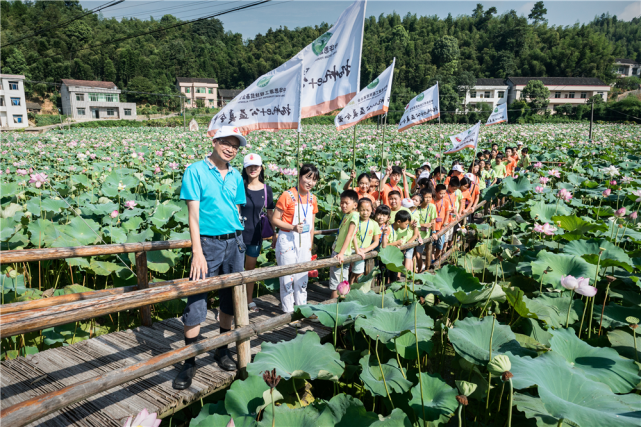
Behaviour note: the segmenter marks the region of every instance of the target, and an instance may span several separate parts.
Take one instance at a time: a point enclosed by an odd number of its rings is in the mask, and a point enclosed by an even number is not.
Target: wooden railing
[[[284,314],[257,324],[250,325],[247,309],[245,287],[240,285],[267,279],[341,265],[334,257],[292,265],[268,267],[195,281],[182,279],[139,286],[134,287],[114,289],[76,294],[75,299],[58,299],[66,296],[47,298],[58,302],[44,306],[36,304],[41,300],[6,305],[0,314],[0,337],[7,337],[126,310],[224,288],[233,288],[235,329],[224,334],[192,344],[69,386],[57,391],[34,397],[0,411],[0,424],[20,427],[81,400],[168,366],[227,344],[236,342],[238,361],[238,375],[244,377],[251,358],[249,341],[251,337],[283,325],[292,320],[292,314]],[[85,256],[90,247],[12,251],[11,262],[35,261],[45,259],[60,259],[70,252],[77,256]],[[184,248],[191,246],[189,241],[152,242],[146,246],[108,245],[108,250],[115,251],[114,246],[118,246],[125,251],[112,253],[142,253],[146,250],[159,250],[155,243],[163,243],[162,249],[168,249],[177,244]],[[465,222],[468,215],[485,205],[483,201],[437,233],[436,238],[440,237],[460,222]],[[344,264],[361,260],[361,256],[353,255],[344,258]],[[378,256],[376,250],[365,254],[365,259],[372,259]],[[399,247],[405,250],[417,246],[418,241]],[[428,250],[427,269],[431,261],[431,244]],[[33,258],[33,251],[50,258]],[[330,234],[337,230],[324,230],[317,234]],[[438,262],[439,264],[450,255],[448,251]],[[41,251],[59,251],[56,258],[53,253]],[[3,254],[2,264],[6,262]],[[13,255],[20,252],[21,256]]]

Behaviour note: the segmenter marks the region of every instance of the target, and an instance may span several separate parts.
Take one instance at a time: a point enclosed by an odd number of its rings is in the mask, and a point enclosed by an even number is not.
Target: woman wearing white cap
[[[252,153],[245,156],[243,165],[242,176],[245,185],[246,203],[241,209],[241,215],[244,219],[243,239],[247,248],[245,256],[245,271],[253,270],[256,266],[256,262],[262,247],[262,241],[264,237],[272,236],[272,248],[276,242],[276,235],[271,226],[271,222],[275,206],[271,187],[265,183],[263,166],[261,156]],[[250,313],[259,311],[252,298],[254,283],[246,283],[249,309]],[[267,216],[267,220],[262,218]]]

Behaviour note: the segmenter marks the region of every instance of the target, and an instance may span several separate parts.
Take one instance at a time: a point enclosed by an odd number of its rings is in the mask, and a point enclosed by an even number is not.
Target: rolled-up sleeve
[[[185,171],[182,182],[180,194],[180,200],[187,200],[200,201],[201,197],[201,192],[200,183],[197,175],[194,171],[192,167],[188,167]],[[243,193],[243,199],[244,197],[244,191]]]

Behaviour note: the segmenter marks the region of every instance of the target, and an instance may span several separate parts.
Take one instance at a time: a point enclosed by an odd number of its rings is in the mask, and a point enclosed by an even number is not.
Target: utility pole
[[[183,97],[182,101],[183,119],[183,131],[186,131],[186,121],[185,116],[186,112],[185,105],[185,101],[186,97]]]
[[[593,120],[594,104],[594,100],[593,98],[591,105],[591,115],[590,119],[589,138],[589,142],[592,142],[592,136]]]

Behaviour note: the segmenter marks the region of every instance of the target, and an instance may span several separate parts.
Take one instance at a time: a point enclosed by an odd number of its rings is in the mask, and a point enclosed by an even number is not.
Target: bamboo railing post
[[[138,290],[149,289],[148,270],[146,252],[136,252],[135,254],[136,270]],[[143,326],[152,327],[151,310],[151,305],[146,305],[139,308],[140,309],[141,322]]]
[[[249,318],[247,298],[246,285],[243,284],[232,288],[232,299],[234,308],[235,328],[241,328],[249,326]],[[237,374],[239,378],[244,379],[247,377],[246,367],[251,361],[251,350],[250,337],[239,339],[236,343],[238,370]]]

